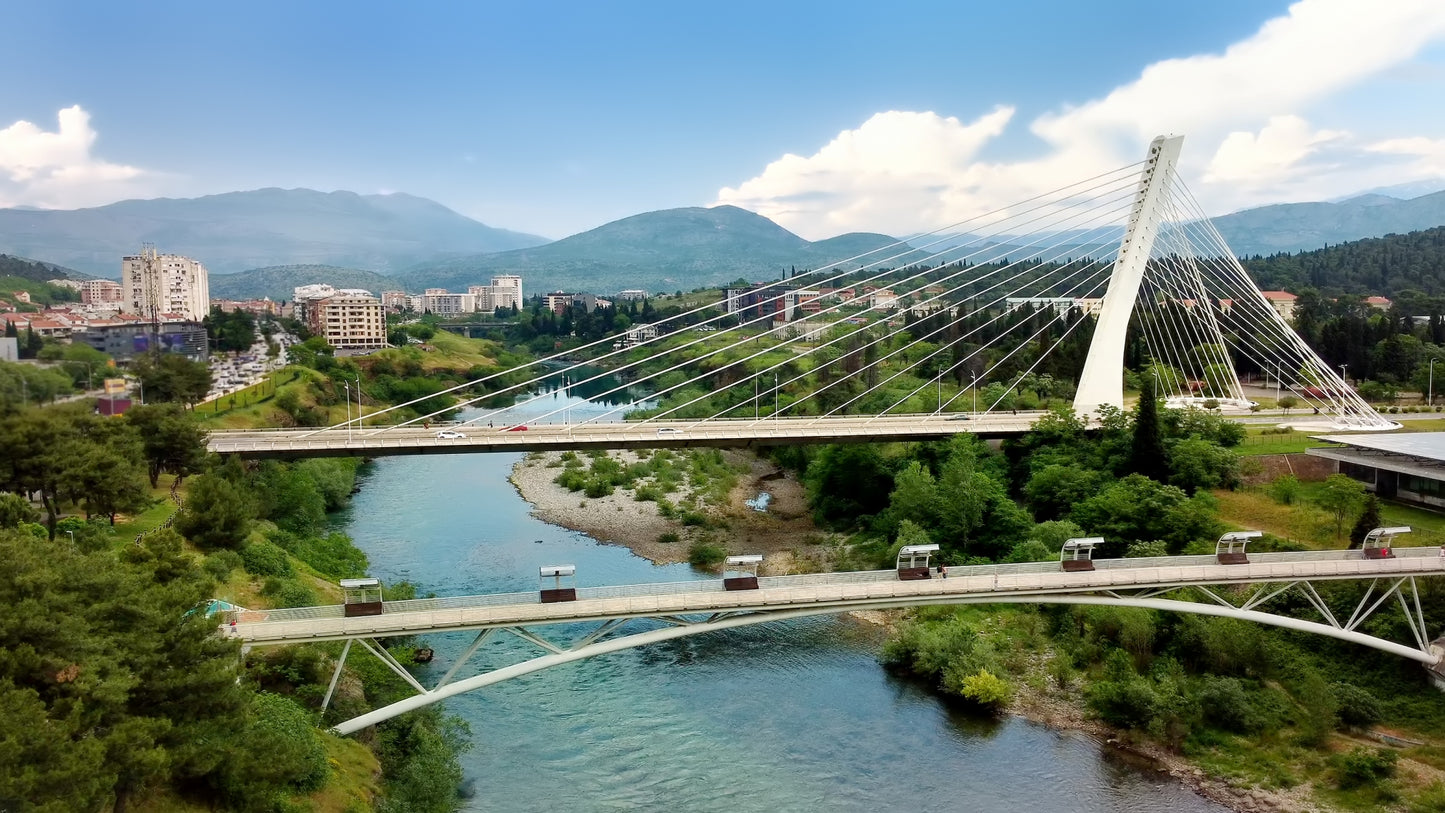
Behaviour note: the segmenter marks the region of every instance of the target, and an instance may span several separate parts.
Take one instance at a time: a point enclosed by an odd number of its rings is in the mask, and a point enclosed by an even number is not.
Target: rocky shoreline
[[[792,475],[749,453],[730,451],[724,453],[730,461],[747,468],[724,506],[710,506],[706,511],[717,527],[709,529],[686,526],[679,521],[661,516],[657,502],[636,500],[632,491],[620,489],[605,497],[587,498],[554,482],[561,470],[559,453],[532,453],[515,464],[509,479],[523,499],[533,506],[532,515],[546,522],[587,534],[602,543],[622,546],[657,564],[685,563],[691,543],[703,539],[720,544],[731,554],[756,553],[765,555],[763,575],[778,575],[827,569],[827,555],[820,544],[822,537],[808,515],[804,487]],[[744,503],[766,489],[771,498],[767,512],[757,512]],[[633,452],[614,452],[614,456],[626,465],[639,459]],[[689,494],[689,488],[684,485],[681,491],[668,496],[675,502]],[[662,541],[675,536],[676,541]]]

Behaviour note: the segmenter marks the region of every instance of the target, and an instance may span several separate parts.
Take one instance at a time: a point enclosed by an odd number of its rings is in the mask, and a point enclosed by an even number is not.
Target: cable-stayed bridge
[[[629,331],[442,391],[462,397],[461,405],[507,403],[477,410],[462,426],[433,431],[430,425],[452,409],[425,410],[423,397],[326,428],[275,433],[213,432],[211,450],[246,456],[366,455],[593,447],[716,445],[915,439],[967,431],[998,435],[1026,431],[1031,414],[1017,415],[1018,403],[1068,395],[1081,417],[1123,406],[1127,368],[1147,370],[1143,382],[1175,405],[1213,405],[1241,411],[1249,409],[1240,373],[1300,399],[1330,429],[1393,429],[1293,332],[1286,317],[1257,288],[1175,171],[1183,137],[1159,137],[1141,161],[780,282],[727,290],[722,302],[704,304]],[[545,402],[559,380],[615,407],[574,424],[561,406],[546,411]]]

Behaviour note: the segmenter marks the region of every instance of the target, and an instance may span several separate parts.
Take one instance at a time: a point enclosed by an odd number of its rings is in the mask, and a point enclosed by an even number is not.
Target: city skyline
[[[855,230],[914,234],[1140,159],[1150,138],[1165,131],[1186,135],[1182,175],[1212,215],[1270,203],[1328,199],[1374,187],[1445,177],[1445,121],[1434,100],[1445,87],[1445,6],[1422,0],[1361,5],[1340,0],[1196,4],[1127,2],[1076,8],[1031,0],[988,9],[922,2],[885,11],[861,5],[739,3],[716,9],[659,8],[638,4],[403,10],[376,3],[292,7],[268,2],[238,10],[168,3],[132,10],[94,2],[16,5],[8,11],[17,40],[0,58],[4,75],[21,78],[0,101],[0,206],[75,208],[140,197],[188,197],[273,186],[428,197],[489,225],[558,239],[639,212],[686,206],[738,204],[812,240]]]

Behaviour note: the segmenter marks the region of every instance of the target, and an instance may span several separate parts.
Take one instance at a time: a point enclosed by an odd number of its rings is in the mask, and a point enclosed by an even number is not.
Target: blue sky
[[[751,208],[812,239],[852,230],[919,231],[1138,159],[1151,136],[1166,130],[1186,134],[1184,177],[1208,208],[1220,212],[1271,202],[1322,199],[1362,189],[1445,174],[1445,4],[1435,0],[1352,0],[1056,3],[1027,0],[1005,3],[579,3],[116,3],[0,0],[8,45],[0,54],[0,206],[79,207],[131,197],[188,196],[269,186],[408,193],[429,197],[491,225],[559,237],[642,211],[723,202]]]

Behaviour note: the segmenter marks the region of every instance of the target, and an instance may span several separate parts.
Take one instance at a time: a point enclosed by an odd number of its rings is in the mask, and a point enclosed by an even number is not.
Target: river
[[[1226,810],[1168,778],[1129,764],[1082,733],[1055,731],[1023,720],[985,721],[955,712],[921,687],[887,674],[876,661],[880,632],[855,620],[829,617],[776,623],[674,641],[570,664],[451,699],[446,709],[469,722],[474,746],[461,760],[471,788],[467,811],[519,811],[672,809],[687,811],[1055,810],[1201,813]],[[372,574],[386,581],[410,580],[423,596],[536,589],[539,565],[576,564],[579,586],[702,579],[686,565],[661,566],[533,517],[506,478],[518,454],[387,457],[365,468],[352,506],[334,519],[371,558]],[[484,647],[463,675],[530,650],[509,635]],[[472,638],[469,633],[429,636],[438,653],[433,671],[445,670]],[[582,401],[572,409],[572,420],[601,410]]]

